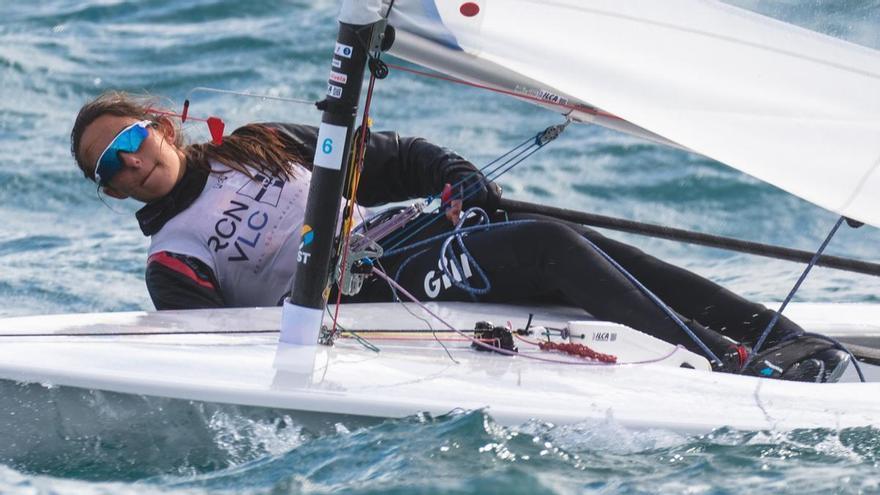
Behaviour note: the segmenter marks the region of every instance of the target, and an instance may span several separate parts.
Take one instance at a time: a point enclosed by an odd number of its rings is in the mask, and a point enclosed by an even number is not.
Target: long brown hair
[[[251,167],[265,174],[290,180],[295,176],[293,162],[306,165],[300,145],[285,134],[271,127],[260,124],[249,124],[238,129],[228,136],[224,136],[222,144],[205,143],[185,145],[180,126],[176,121],[167,118],[167,112],[159,110],[161,103],[157,97],[139,96],[117,91],[110,91],[102,94],[82,107],[77,116],[71,132],[71,153],[84,176],[94,181],[95,176],[90,164],[84,163],[78,152],[84,130],[101,115],[113,115],[157,122],[165,120],[175,127],[175,139],[173,144],[184,151],[188,167],[195,167],[212,173],[211,161],[220,163],[254,178]]]

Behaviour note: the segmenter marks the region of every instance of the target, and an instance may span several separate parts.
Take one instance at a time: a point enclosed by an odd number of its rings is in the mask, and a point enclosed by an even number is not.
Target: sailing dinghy
[[[616,324],[596,321],[580,309],[468,303],[393,303],[341,305],[337,325],[344,330],[331,346],[315,344],[321,324],[330,320],[323,296],[332,242],[314,237],[309,266],[298,269],[291,298],[284,307],[37,316],[0,319],[0,378],[128,393],[259,406],[314,413],[382,418],[484,408],[501,424],[516,425],[533,418],[563,424],[611,418],[624,426],[700,433],[724,426],[748,430],[867,426],[880,424],[880,367],[863,365],[869,383],[799,383],[711,372],[707,359]],[[392,4],[345,2],[340,16],[341,26],[368,26],[386,21],[397,29],[393,54],[448,75],[543,105],[575,121],[595,123],[709,156],[848,218],[880,227],[880,91],[880,57],[876,52],[711,1],[678,0],[674,2],[581,0],[532,1],[528,0],[437,1],[395,0]],[[318,150],[316,174],[330,174],[313,182],[309,200],[338,205],[339,195],[319,190],[342,175],[353,134],[353,116],[368,49],[383,42],[374,36],[352,41],[353,30],[341,29],[334,56],[334,70],[349,70],[347,80],[331,77],[326,108],[318,140],[332,144]],[[880,347],[880,304],[792,304],[785,313],[806,328],[848,343]],[[317,219],[318,204],[307,211],[306,223],[332,233],[336,214]],[[484,344],[509,339],[517,353],[486,352]],[[576,357],[559,351],[581,342],[593,349]]]

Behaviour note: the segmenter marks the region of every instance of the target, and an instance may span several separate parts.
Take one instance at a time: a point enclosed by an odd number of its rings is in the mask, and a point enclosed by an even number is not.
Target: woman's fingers
[[[458,199],[454,199],[449,202],[449,206],[446,211],[445,216],[453,225],[457,225],[462,211],[462,200]]]

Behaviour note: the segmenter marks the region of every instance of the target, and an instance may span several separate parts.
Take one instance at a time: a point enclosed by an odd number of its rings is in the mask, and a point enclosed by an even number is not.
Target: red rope
[[[499,93],[544,104],[582,112],[591,115],[604,117],[619,120],[624,120],[615,115],[595,108],[572,104],[557,103],[539,98],[531,95],[519,93],[512,91],[471,82],[460,79],[401,66],[388,63],[388,67],[426,77],[433,78]]]
[[[352,180],[351,184],[352,188],[351,197],[349,201],[349,219],[347,219],[349,230],[351,226],[350,223],[353,217],[356,206],[356,195],[358,186],[360,171],[362,168],[365,155],[366,137],[369,125],[369,111],[376,78],[375,74],[371,70],[371,74],[365,101],[364,112],[362,120],[359,145],[355,152],[357,153],[356,159],[353,163],[355,170],[352,171]],[[340,280],[344,279],[350,240],[350,232],[345,232],[340,269]],[[334,313],[332,330],[331,334],[335,334],[337,330],[337,322],[342,293],[341,288],[338,288],[337,293],[336,307]]]
[[[546,341],[532,341],[522,337],[515,333],[514,336],[519,340],[538,347],[542,350],[546,351],[555,350],[569,354],[606,363],[617,363],[617,356],[600,353],[583,344],[569,343],[557,343]]]
[[[606,363],[617,363],[617,357],[613,355],[601,353],[597,352],[585,345],[574,343],[565,343],[547,342],[543,341],[538,343],[539,349],[546,351],[554,350],[588,359],[595,360]]]

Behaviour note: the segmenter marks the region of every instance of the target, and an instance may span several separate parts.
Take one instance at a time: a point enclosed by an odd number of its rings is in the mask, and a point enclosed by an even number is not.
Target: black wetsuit
[[[511,214],[510,220],[530,220],[468,235],[466,245],[492,285],[488,294],[474,295],[452,285],[435,293],[443,281],[438,279],[439,240],[417,251],[381,259],[384,269],[422,300],[559,303],[580,306],[598,318],[621,323],[702,354],[698,346],[665,312],[595,250],[585,238],[608,254],[675,311],[715,354],[737,360],[736,341],[752,346],[774,313],[765,307],[749,301],[696,274],[664,262],[620,241],[612,240],[587,227],[536,215]],[[367,206],[436,194],[447,183],[475,179],[474,166],[456,154],[418,138],[402,138],[394,133],[374,133],[370,139],[358,199]],[[146,270],[146,283],[157,309],[207,308],[227,306],[212,271],[197,259],[163,251],[151,257]],[[168,196],[143,208],[137,215],[145,235],[151,235],[178,212],[186,208],[200,194],[206,175],[189,166],[185,177]],[[272,123],[301,145],[300,156],[313,156],[317,132],[315,127]],[[361,292],[345,301],[393,301],[393,294],[386,283],[376,278],[368,280]],[[781,317],[764,348],[801,335],[803,330],[786,317]],[[487,184],[469,203],[487,207],[497,221],[506,217],[491,207],[497,192],[491,184]],[[448,221],[442,218],[412,240],[423,239],[452,228]],[[479,277],[470,277],[469,284],[481,286]]]

